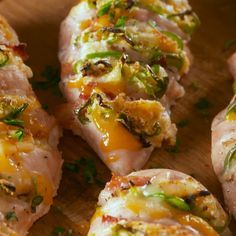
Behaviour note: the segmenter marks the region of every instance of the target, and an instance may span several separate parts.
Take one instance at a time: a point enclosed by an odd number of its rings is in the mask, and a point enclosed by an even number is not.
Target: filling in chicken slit
[[[140,169],[145,163],[154,147],[161,147],[162,143],[175,144],[176,128],[170,119],[170,106],[174,104],[177,99],[183,96],[185,90],[178,82],[181,77],[188,72],[191,59],[189,51],[186,45],[189,36],[199,23],[197,18],[186,1],[174,2],[176,1],[131,1],[114,0],[110,1],[84,1],[72,9],[71,13],[62,24],[61,28],[59,57],[62,65],[62,79],[60,85],[63,93],[68,101],[67,105],[62,106],[58,116],[64,126],[71,129],[74,133],[82,136],[95,150],[111,170],[117,173],[126,174],[135,169]],[[126,163],[130,163],[123,173],[118,166]],[[72,112],[65,111],[72,108]]]
[[[221,206],[211,193],[198,182],[191,177],[179,172],[164,169],[162,170],[148,170],[132,173],[127,176],[113,176],[111,180],[100,194],[99,198],[98,207],[91,221],[91,226],[88,236],[132,235],[196,235],[213,236],[224,231],[227,226],[229,219]]]

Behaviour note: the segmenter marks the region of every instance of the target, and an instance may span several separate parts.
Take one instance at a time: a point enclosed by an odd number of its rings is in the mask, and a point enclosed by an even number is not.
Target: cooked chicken
[[[212,160],[213,166],[217,176],[222,184],[225,200],[226,205],[228,206],[229,210],[233,215],[236,220],[236,134],[236,97],[234,96],[228,107],[217,115],[214,120],[212,124]],[[229,60],[229,64],[230,70],[234,78],[236,79],[236,53]]]
[[[53,198],[56,194],[61,175],[61,170],[62,160],[57,147],[60,135],[60,130],[57,125],[55,119],[47,114],[41,107],[27,79],[33,75],[30,68],[25,65],[22,58],[25,54],[22,51],[22,44],[19,43],[17,36],[13,30],[1,16],[0,21],[0,128],[0,222],[0,236],[21,236],[26,235],[28,230],[36,220],[48,212]]]
[[[143,235],[150,236],[174,235],[203,236],[213,236],[218,235],[218,232],[223,232],[227,225],[229,218],[221,206],[211,193],[197,181],[191,177],[182,173],[176,171],[164,169],[154,170],[134,172],[127,176],[113,176],[111,180],[100,194],[97,209],[92,219],[88,236],[134,235],[139,236]]]
[[[176,131],[175,125],[171,123],[169,107],[184,94],[184,89],[178,82],[182,75],[188,72],[191,59],[189,51],[186,44],[191,33],[198,23],[197,19],[186,0],[165,2],[157,0],[145,1],[122,0],[116,1],[98,0],[94,2],[83,1],[73,8],[61,26],[59,58],[61,62],[62,72],[61,89],[69,103],[61,106],[58,117],[64,127],[71,129],[75,134],[80,135],[88,142],[112,171],[123,175],[141,168],[148,159],[153,149],[161,146],[163,142],[171,145],[175,143]]]

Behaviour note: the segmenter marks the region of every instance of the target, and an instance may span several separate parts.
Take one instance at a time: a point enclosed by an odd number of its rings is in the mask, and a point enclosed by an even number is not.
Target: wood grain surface
[[[145,168],[169,168],[179,170],[192,175],[200,181],[222,201],[221,189],[212,169],[210,156],[211,144],[211,133],[210,128],[213,117],[227,105],[233,94],[232,87],[232,79],[227,69],[225,61],[230,53],[223,50],[225,42],[232,39],[236,39],[236,0],[191,0],[190,2],[202,22],[200,28],[193,36],[190,47],[194,56],[194,63],[189,74],[181,80],[186,89],[186,95],[181,99],[173,110],[173,118],[176,122],[187,120],[187,126],[179,129],[178,135],[180,142],[179,148],[176,153],[171,153],[164,150],[156,150]],[[60,23],[67,14],[72,6],[79,1],[71,0],[0,0],[0,14],[6,17],[17,32],[22,42],[28,43],[27,51],[30,57],[28,63],[34,71],[34,80],[41,79],[41,73],[47,64],[58,67],[57,53],[58,47],[58,35]],[[95,209],[98,194],[102,187],[98,184],[89,184],[85,182],[82,173],[73,173],[65,169],[58,195],[49,214],[37,222],[30,231],[30,236],[51,236],[55,226],[73,230],[73,235],[86,235],[86,231],[89,225],[89,220]],[[78,137],[73,136],[70,132],[65,131],[60,146],[65,161],[72,161],[82,157],[89,157],[95,161],[100,182],[109,180],[110,174],[106,167],[100,162],[95,154],[87,144]],[[41,102],[49,105],[49,111],[53,113],[57,104],[64,99],[53,95],[51,90],[47,91],[36,91]],[[202,98],[206,98],[210,104],[209,108],[202,110],[197,109],[195,105]],[[236,222],[232,222],[231,226],[233,231]]]

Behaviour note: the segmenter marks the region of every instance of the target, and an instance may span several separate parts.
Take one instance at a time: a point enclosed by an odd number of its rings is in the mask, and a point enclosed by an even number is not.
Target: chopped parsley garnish
[[[118,27],[119,27],[123,28],[125,25],[127,19],[128,18],[124,16],[120,16],[117,21],[115,26]]]
[[[16,131],[15,132],[15,133],[11,135],[12,137],[17,139],[18,141],[22,141],[22,140],[24,136],[24,130],[21,128],[20,128]]]
[[[62,96],[58,86],[58,84],[60,81],[60,72],[58,68],[54,68],[54,67],[47,65],[44,70],[41,74],[42,77],[46,79],[43,81],[33,81],[32,83],[33,89],[42,89],[40,90],[52,89],[53,93],[53,95],[58,96]]]
[[[5,219],[8,221],[18,221],[18,217],[17,217],[15,212],[14,211],[10,211],[6,213],[5,214]]]
[[[207,98],[203,97],[204,98],[200,98],[197,103],[194,104],[195,108],[199,110],[204,110],[208,109],[212,107],[212,105],[208,100]]]
[[[42,203],[44,199],[43,200],[43,196],[39,195],[35,196],[32,200],[31,205],[31,210],[34,214],[36,212],[36,208]]]
[[[97,179],[97,173],[96,166],[93,160],[91,159],[86,158],[82,158],[78,160],[76,160],[73,162],[66,162],[64,163],[64,167],[68,170],[74,173],[81,173],[85,182],[90,184],[97,183],[101,183],[101,181]]]
[[[183,128],[187,126],[189,124],[189,120],[185,119],[182,120],[177,123],[177,127],[179,128]]]
[[[72,236],[72,230],[70,229],[68,230],[62,227],[58,226],[59,227],[55,227],[52,233],[54,236]]]

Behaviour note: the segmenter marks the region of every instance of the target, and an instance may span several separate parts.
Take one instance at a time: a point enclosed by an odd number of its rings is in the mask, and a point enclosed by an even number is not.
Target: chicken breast
[[[235,95],[228,107],[217,115],[213,121],[212,126],[212,163],[217,176],[222,184],[225,200],[226,205],[228,206],[229,210],[233,215],[236,220],[236,134],[236,99]],[[236,80],[236,53],[229,60],[229,67],[232,74]]]
[[[100,194],[97,209],[92,219],[88,236],[134,235],[141,235],[154,236],[168,235],[209,236],[218,235],[218,232],[223,232],[227,225],[229,218],[219,203],[209,191],[197,181],[191,177],[182,173],[176,171],[165,169],[153,169],[130,173],[128,176],[113,176],[111,180]]]
[[[0,236],[24,236],[35,221],[48,212],[54,196],[56,195],[61,175],[62,159],[57,147],[61,133],[54,118],[48,115],[41,107],[28,81],[32,75],[32,71],[24,64],[23,59],[25,54],[22,50],[24,45],[19,43],[17,36],[13,30],[4,19],[0,17],[0,228]]]
[[[165,2],[157,0],[147,1],[132,1],[127,0],[117,1],[98,0],[94,2],[83,1],[73,8],[68,16],[61,25],[59,57],[62,69],[60,87],[68,102],[59,108],[58,117],[65,128],[71,129],[74,133],[83,137],[99,155],[104,162],[113,172],[124,175],[134,170],[138,170],[145,164],[154,148],[161,147],[163,143],[171,145],[175,144],[176,128],[170,118],[170,108],[176,100],[184,95],[184,89],[178,82],[181,77],[188,72],[191,60],[191,56],[187,47],[187,42],[193,30],[198,24],[197,18],[186,1],[171,1]]]

